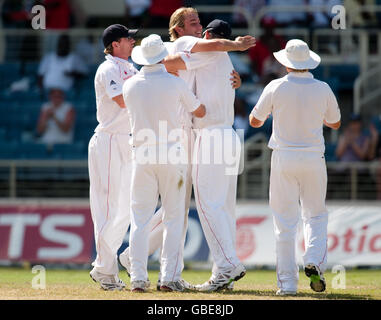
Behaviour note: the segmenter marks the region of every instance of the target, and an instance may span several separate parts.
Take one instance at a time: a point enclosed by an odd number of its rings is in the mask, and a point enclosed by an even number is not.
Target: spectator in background
[[[258,12],[262,7],[266,6],[266,0],[234,0],[232,5],[234,5],[241,8],[245,10],[254,18]],[[240,12],[235,12],[232,16],[232,27],[239,28],[247,28],[248,26],[248,22],[243,14],[239,13]]]
[[[149,13],[150,19],[149,26],[153,28],[168,28],[170,18],[173,12],[184,5],[184,0],[152,0],[151,5],[149,9]]]
[[[39,66],[38,73],[38,83],[41,89],[48,90],[54,88],[58,88],[64,91],[66,91],[72,88],[75,80],[84,77],[87,72],[87,65],[80,59],[78,55],[71,53],[70,40],[68,35],[63,34],[59,38],[56,51],[48,54],[44,56]]]
[[[65,94],[60,88],[52,88],[49,93],[49,101],[42,106],[37,126],[37,133],[40,137],[39,142],[44,143],[48,145],[69,143],[73,142],[75,115],[75,111],[71,104],[65,101]]]
[[[336,155],[342,166],[330,173],[338,178],[339,186],[336,188],[341,190],[343,198],[348,198],[352,195],[349,192],[353,183],[351,172],[351,167],[345,162],[360,162],[367,161],[370,144],[370,137],[364,133],[362,119],[360,115],[352,115],[348,124],[344,130],[343,134],[339,138],[336,150]],[[368,199],[373,199],[375,196],[375,191],[376,189],[373,177],[371,176],[368,168],[356,168],[357,186],[357,191],[361,193],[361,198]]]
[[[272,53],[280,50],[284,48],[286,44],[286,40],[281,36],[274,34],[274,29],[276,26],[276,21],[272,18],[264,18],[261,23],[263,30],[263,34],[257,40],[255,47],[250,48],[248,52],[252,66],[252,69],[258,76],[260,79],[264,74],[264,70],[265,62],[268,58],[270,59],[266,66],[266,73],[270,68],[268,63],[274,63],[276,67],[281,68],[280,64],[272,58],[273,54]],[[265,82],[264,85],[268,85]]]
[[[352,115],[348,124],[344,131],[343,135],[339,137],[338,144],[336,150],[336,155],[339,160],[343,162],[363,161],[367,160],[368,152],[370,144],[370,140],[368,136],[363,133],[362,119],[360,115]]]
[[[148,11],[151,5],[152,0],[125,0],[126,10],[126,16],[127,20],[126,25],[129,28],[140,28],[145,27],[148,21]]]

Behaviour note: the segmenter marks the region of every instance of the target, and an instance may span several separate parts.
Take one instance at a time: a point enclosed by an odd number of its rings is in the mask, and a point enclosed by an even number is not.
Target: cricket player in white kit
[[[250,36],[240,37],[233,41],[225,39],[201,39],[202,35],[202,27],[197,12],[194,8],[178,8],[172,15],[170,21],[170,33],[173,46],[168,46],[168,50],[171,55],[181,52],[189,53],[199,52],[222,51],[242,51],[247,49],[255,44],[255,38]],[[192,160],[193,149],[195,137],[192,128],[192,114],[183,109],[182,110],[178,119],[185,131],[185,135],[188,139],[188,154],[189,166],[187,170],[186,197],[184,215],[184,225],[182,241],[184,247],[187,228],[188,213],[190,204],[192,188],[192,181],[191,176],[192,168],[190,164]],[[186,68],[181,58],[176,60],[165,60],[164,63],[168,70],[178,72],[179,77],[183,79],[194,94],[196,91],[195,70],[177,70]],[[151,226],[149,252],[150,255],[156,251],[160,246],[162,242],[163,230],[163,226],[161,222],[163,210],[161,208],[154,216],[150,222]],[[238,73],[232,67],[225,76],[230,76],[231,86],[234,90],[242,84]],[[119,257],[121,265],[125,267],[128,273],[130,268],[129,261],[129,247]],[[177,269],[178,276],[180,276],[183,269],[183,247],[181,248],[179,263]],[[191,285],[182,279],[182,283],[185,289],[192,289]],[[160,289],[160,277],[156,288]]]
[[[168,73],[165,67],[161,62],[169,54],[159,35],[151,35],[142,40],[141,45],[134,48],[132,52],[132,58],[134,62],[143,66],[139,73],[124,84],[123,95],[125,103],[128,107],[128,111],[131,125],[134,151],[131,190],[131,223],[129,256],[131,265],[131,291],[145,291],[147,275],[147,265],[149,245],[150,220],[154,213],[160,194],[163,210],[163,215],[162,219],[164,227],[161,258],[161,282],[160,291],[183,291],[183,286],[180,282],[180,276],[177,271],[180,262],[181,241],[183,232],[186,185],[187,181],[187,149],[183,139],[184,133],[179,117],[182,108],[197,117],[203,117],[205,113],[205,108],[188,88],[184,81]],[[169,149],[176,147],[186,153],[181,163],[175,163],[171,158]],[[148,149],[148,155],[151,149],[156,156],[153,162],[144,160],[142,156]],[[177,132],[180,141],[171,141],[170,137]],[[165,125],[167,133],[163,133],[160,128]],[[164,163],[160,160],[164,155]]]
[[[328,213],[325,204],[327,181],[327,173],[324,155],[325,149],[323,133],[323,124],[336,130],[340,127],[340,111],[335,97],[329,86],[324,82],[314,79],[312,74],[307,70],[316,68],[321,60],[317,54],[310,50],[306,43],[297,39],[289,40],[285,49],[274,53],[275,58],[290,72],[282,78],[271,81],[265,88],[259,100],[249,116],[251,126],[260,128],[271,112],[273,117],[273,131],[268,147],[272,149],[269,201],[273,216],[274,227],[276,242],[278,295],[296,295],[299,274],[295,254],[295,242],[300,209],[304,227],[305,253],[303,257],[305,274],[310,278],[310,285],[313,290],[319,292],[324,291],[326,286],[325,280],[323,275],[327,259],[327,233]]]
[[[129,121],[122,94],[123,83],[138,72],[127,60],[131,54],[135,42],[133,38],[138,30],[130,30],[121,25],[111,25],[103,32],[103,42],[105,47],[106,59],[99,67],[95,76],[95,87],[97,110],[97,119],[99,123],[89,143],[89,151],[90,205],[94,228],[97,255],[90,275],[93,280],[100,283],[101,287],[106,290],[122,290],[126,285],[118,278],[117,251],[121,245],[127,231],[130,222],[129,215],[129,186],[131,171],[131,147],[128,143],[131,134]]]
[[[213,258],[214,264],[211,279],[202,285],[196,287],[201,291],[215,291],[225,288],[233,281],[237,281],[245,275],[246,270],[237,257],[235,246],[236,226],[235,212],[237,179],[240,151],[240,141],[235,131],[232,127],[234,120],[234,107],[235,91],[231,86],[227,75],[233,67],[227,52],[202,52],[191,54],[180,54],[188,70],[194,70],[197,96],[200,100],[205,102],[208,111],[205,117],[201,119],[194,119],[193,126],[197,135],[194,150],[194,159],[192,171],[192,177],[198,214]],[[231,28],[227,22],[217,19],[209,23],[205,31],[205,39],[222,38],[229,38],[231,34]],[[228,159],[234,162],[227,164]]]

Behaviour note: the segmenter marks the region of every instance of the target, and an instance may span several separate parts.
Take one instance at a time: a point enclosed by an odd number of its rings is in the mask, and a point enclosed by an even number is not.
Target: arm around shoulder
[[[255,38],[248,35],[243,37],[237,37],[234,41],[226,39],[213,39],[209,40],[201,39],[194,45],[191,51],[193,53],[198,52],[221,51],[245,51],[251,47],[255,46]]]

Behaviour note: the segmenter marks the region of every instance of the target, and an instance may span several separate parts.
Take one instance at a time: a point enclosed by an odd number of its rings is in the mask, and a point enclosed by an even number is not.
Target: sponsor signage
[[[71,263],[91,263],[95,256],[93,225],[88,204],[62,206],[55,204],[25,204],[16,202],[11,205],[0,205],[0,261],[16,261]],[[342,205],[336,204],[328,205],[329,215],[327,248],[328,260],[328,265],[335,265],[340,264],[346,266],[381,265],[381,207],[379,203],[375,204]],[[276,261],[273,223],[270,209],[267,203],[248,202],[238,204],[236,211],[237,222],[236,237],[237,254],[242,262],[248,266],[274,266]],[[187,235],[184,252],[184,260],[189,261],[211,261],[209,250],[194,206],[190,211]],[[299,264],[303,262],[304,245],[302,224],[300,224],[297,237],[297,258]],[[120,250],[121,252],[128,244],[128,233]],[[157,259],[156,253],[151,259]]]
[[[80,263],[88,263],[91,257],[93,242],[93,226],[89,207],[69,207],[30,205],[14,205],[12,206],[0,206],[0,260],[5,261],[55,262]]]

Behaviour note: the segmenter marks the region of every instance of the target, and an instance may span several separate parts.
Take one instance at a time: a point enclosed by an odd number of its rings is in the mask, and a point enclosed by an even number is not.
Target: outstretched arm
[[[251,47],[255,46],[256,40],[255,38],[249,35],[247,35],[242,37],[238,37],[234,40],[222,39],[210,39],[208,40],[204,39],[200,39],[193,47],[191,51],[193,53],[198,52],[221,51],[245,51]]]
[[[186,65],[184,61],[180,56],[180,54],[175,54],[177,55],[170,55],[166,57],[163,61],[163,63],[165,67],[169,73],[175,73],[179,70],[186,70]]]

